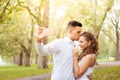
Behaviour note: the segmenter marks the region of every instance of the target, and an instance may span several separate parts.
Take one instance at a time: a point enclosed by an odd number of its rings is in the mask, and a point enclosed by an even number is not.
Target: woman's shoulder
[[[96,55],[94,54],[89,54],[85,56],[85,58],[91,60],[92,58],[92,60],[96,59]]]
[[[87,62],[88,60],[90,64],[91,62],[90,67],[93,67],[95,65],[96,61],[96,55],[94,54],[90,54],[86,55]]]

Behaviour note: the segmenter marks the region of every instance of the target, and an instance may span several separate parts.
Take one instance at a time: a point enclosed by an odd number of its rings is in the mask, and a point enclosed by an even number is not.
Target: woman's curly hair
[[[95,54],[97,57],[98,53],[98,43],[96,38],[92,33],[88,32],[83,32],[82,34],[81,32],[80,38],[81,36],[85,37],[88,42],[90,41],[92,43],[88,46],[90,47],[88,47],[84,50],[82,52],[79,56],[79,61],[81,59],[88,54]]]

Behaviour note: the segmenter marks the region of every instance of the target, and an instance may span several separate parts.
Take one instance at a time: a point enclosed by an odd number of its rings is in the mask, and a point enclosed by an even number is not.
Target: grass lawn
[[[49,64],[49,69],[39,69],[38,70],[37,65],[33,65],[30,67],[20,67],[16,65],[12,65],[8,66],[0,66],[0,80],[13,80],[17,78],[22,78],[27,76],[31,76],[43,74],[50,73],[52,68],[51,64],[50,66]],[[111,67],[99,69],[94,70],[92,77],[93,77],[93,80],[120,80],[120,66],[113,66],[115,67]]]
[[[17,78],[23,78],[21,77],[31,76],[43,74],[50,73],[52,68],[51,64],[50,66],[49,64],[49,69],[39,69],[38,70],[37,65],[33,65],[30,67],[24,67],[20,66],[22,67],[15,65],[11,65],[7,66],[0,66],[0,80],[13,80]]]
[[[93,74],[92,75],[93,80],[120,80],[120,66],[114,66],[112,67],[111,67],[99,69],[94,70]]]

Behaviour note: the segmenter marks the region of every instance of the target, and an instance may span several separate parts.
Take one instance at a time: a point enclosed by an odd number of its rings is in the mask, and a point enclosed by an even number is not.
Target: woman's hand
[[[78,75],[79,71],[78,60],[78,51],[79,50],[75,49],[73,51],[73,68],[74,74],[76,78],[80,75]]]
[[[73,51],[73,57],[78,57],[78,51],[79,50],[75,49]]]

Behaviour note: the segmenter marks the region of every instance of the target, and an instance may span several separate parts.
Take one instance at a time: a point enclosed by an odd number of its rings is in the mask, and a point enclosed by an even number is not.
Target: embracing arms
[[[91,55],[87,55],[84,60],[83,59],[81,64],[78,64],[79,60],[78,62],[78,52],[79,51],[75,50],[73,52],[73,69],[74,67],[73,71],[74,69],[74,74],[76,78],[78,78],[82,76],[87,70],[88,68],[93,66],[95,61],[95,57],[94,57]]]

